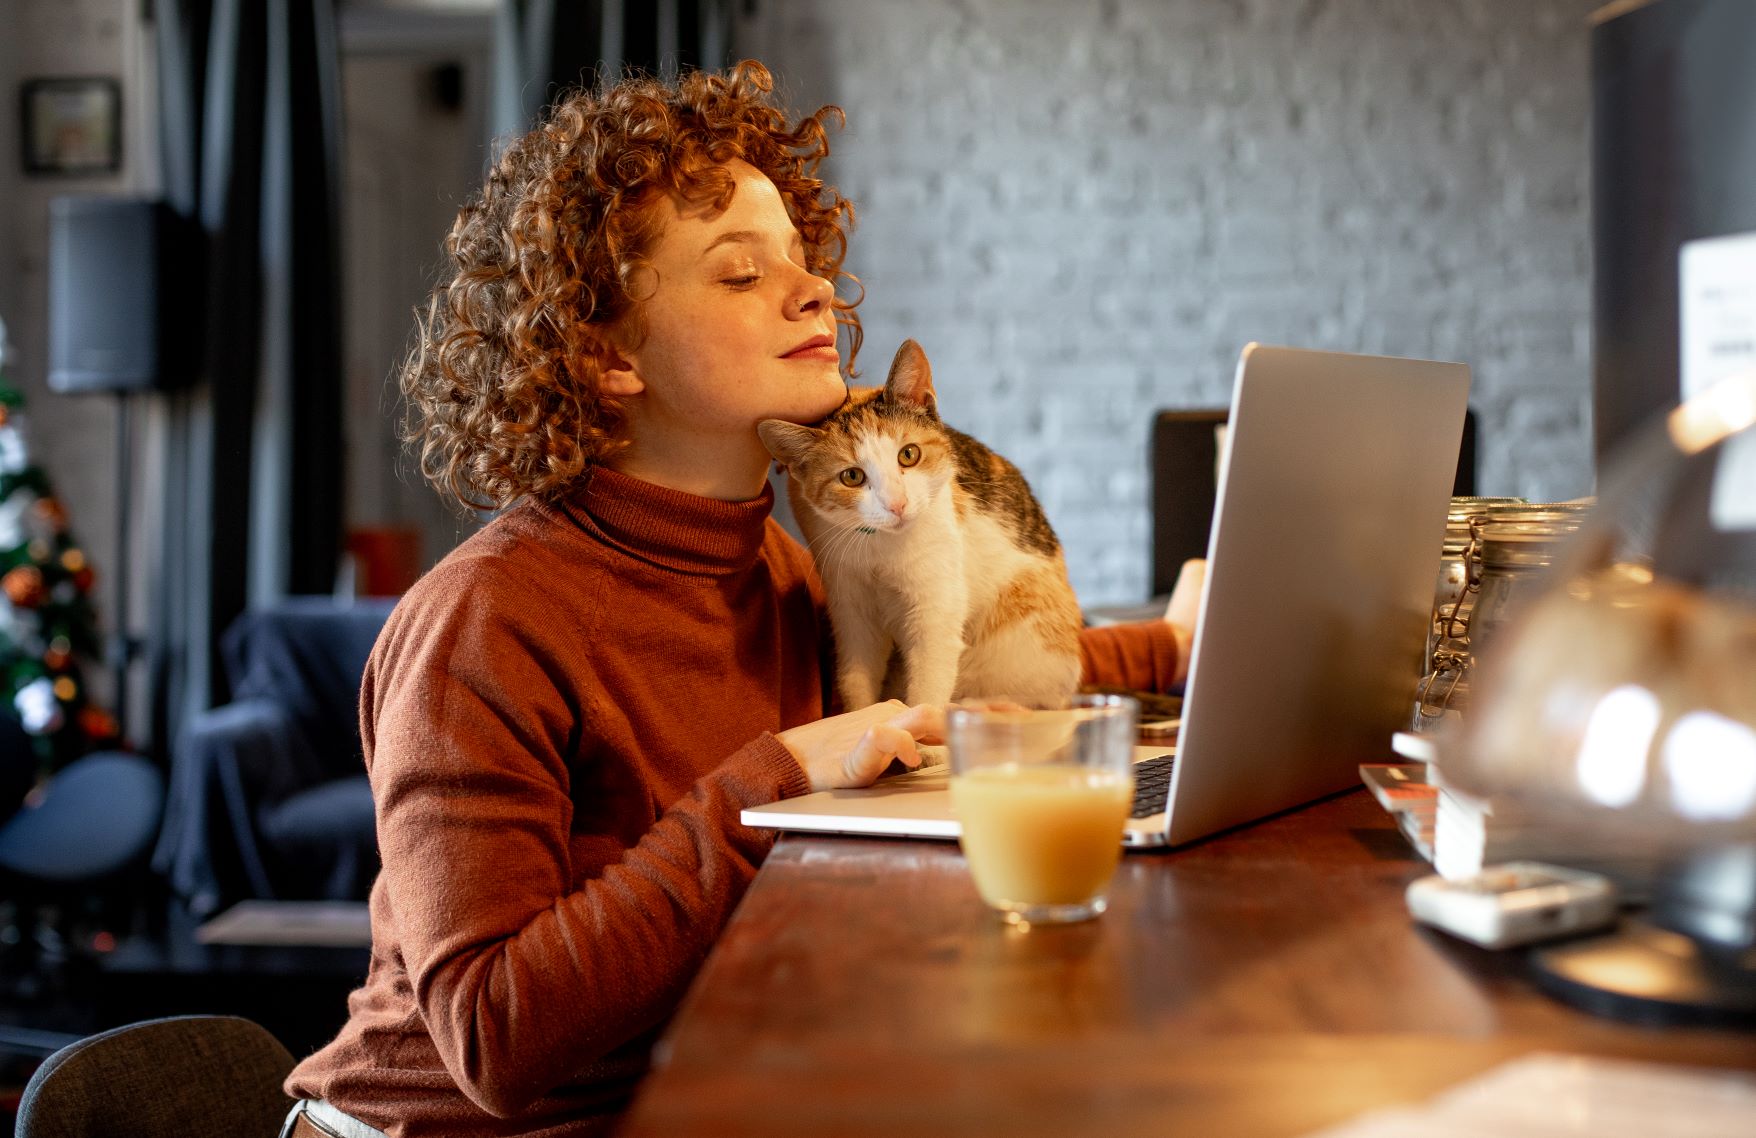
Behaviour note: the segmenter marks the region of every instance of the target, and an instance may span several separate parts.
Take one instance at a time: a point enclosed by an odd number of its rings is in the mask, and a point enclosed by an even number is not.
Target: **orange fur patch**
[[[1075,651],[1083,619],[1076,598],[1067,583],[1060,557],[1053,563],[1019,574],[1000,593],[971,638],[974,641],[986,639],[1002,628],[1024,622],[1034,625],[1045,647],[1063,644]]]

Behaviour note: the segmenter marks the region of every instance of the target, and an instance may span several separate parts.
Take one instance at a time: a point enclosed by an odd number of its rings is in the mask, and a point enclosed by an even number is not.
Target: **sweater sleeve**
[[[738,823],[739,809],[806,791],[805,773],[771,734],[746,742],[663,814],[635,846],[578,889],[569,878],[572,809],[566,761],[594,709],[575,705],[559,634],[543,626],[541,606],[477,604],[466,591],[450,590],[450,598],[400,621],[376,652],[363,695],[387,902],[417,1005],[448,1072],[470,1099],[495,1116],[511,1117],[656,1023],[675,1006],[774,839]]]
[[[1129,623],[1082,630],[1080,637],[1083,683],[1125,687],[1140,691],[1167,692],[1176,682],[1180,654],[1177,639],[1170,624],[1161,620]]]

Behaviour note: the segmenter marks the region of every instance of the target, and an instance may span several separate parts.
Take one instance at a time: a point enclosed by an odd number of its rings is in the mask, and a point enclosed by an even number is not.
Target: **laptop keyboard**
[[[1164,812],[1175,756],[1168,754],[1143,761],[1134,765],[1135,790],[1130,817],[1138,819],[1149,817]]]

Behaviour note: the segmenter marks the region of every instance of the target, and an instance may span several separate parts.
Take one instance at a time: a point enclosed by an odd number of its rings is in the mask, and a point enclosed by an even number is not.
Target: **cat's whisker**
[[[831,555],[837,560],[849,560],[866,535],[861,532],[863,528],[856,522],[843,525]]]
[[[860,535],[858,522],[837,523],[829,532],[812,541],[812,553],[818,563],[820,575],[826,576],[839,567],[836,563],[852,548],[853,543]]]

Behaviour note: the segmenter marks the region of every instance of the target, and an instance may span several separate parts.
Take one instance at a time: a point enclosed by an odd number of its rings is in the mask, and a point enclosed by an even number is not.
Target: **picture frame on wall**
[[[35,175],[88,176],[118,172],[121,165],[121,85],[114,79],[106,77],[61,77],[26,80],[20,88],[21,141],[24,172]]]

